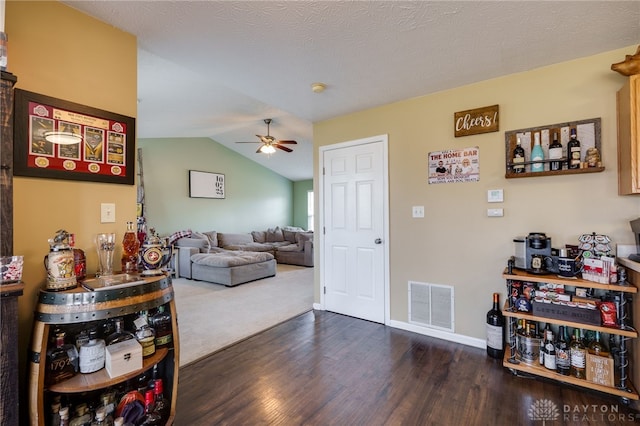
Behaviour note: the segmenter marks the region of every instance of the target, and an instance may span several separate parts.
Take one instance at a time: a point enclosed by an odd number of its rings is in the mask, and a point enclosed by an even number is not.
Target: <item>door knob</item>
[[[382,239],[378,238],[374,240],[375,245],[376,244],[380,244],[382,243]]]

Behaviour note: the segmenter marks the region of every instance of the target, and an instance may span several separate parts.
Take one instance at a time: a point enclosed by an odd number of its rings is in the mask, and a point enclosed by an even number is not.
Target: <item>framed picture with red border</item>
[[[15,89],[14,127],[14,176],[21,176],[124,184],[133,185],[135,174],[135,118],[122,115],[59,99],[19,89]],[[64,135],[66,140],[62,143],[58,143],[49,136]]]

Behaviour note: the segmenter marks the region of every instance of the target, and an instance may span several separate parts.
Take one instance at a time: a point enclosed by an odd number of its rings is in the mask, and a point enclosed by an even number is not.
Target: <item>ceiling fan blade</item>
[[[261,150],[264,145],[261,145],[256,151],[256,153],[261,153]]]
[[[276,148],[280,149],[287,152],[292,152],[293,150],[287,147],[276,144],[272,145]]]
[[[276,142],[279,144],[296,144],[298,143],[294,140],[280,140]]]

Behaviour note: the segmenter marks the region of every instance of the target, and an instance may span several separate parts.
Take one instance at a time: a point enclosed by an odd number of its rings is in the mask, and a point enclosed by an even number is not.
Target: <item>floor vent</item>
[[[450,286],[431,284],[409,281],[409,323],[420,325],[447,331],[454,332],[454,288]]]

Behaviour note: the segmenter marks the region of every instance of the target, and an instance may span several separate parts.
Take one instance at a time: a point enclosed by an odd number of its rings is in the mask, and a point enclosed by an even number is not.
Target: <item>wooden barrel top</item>
[[[154,308],[173,300],[174,296],[171,277],[166,275],[151,277],[139,277],[139,282],[129,286],[115,286],[94,291],[90,291],[81,286],[66,291],[56,292],[41,290],[35,312],[35,320],[45,323],[68,324],[112,318]]]

